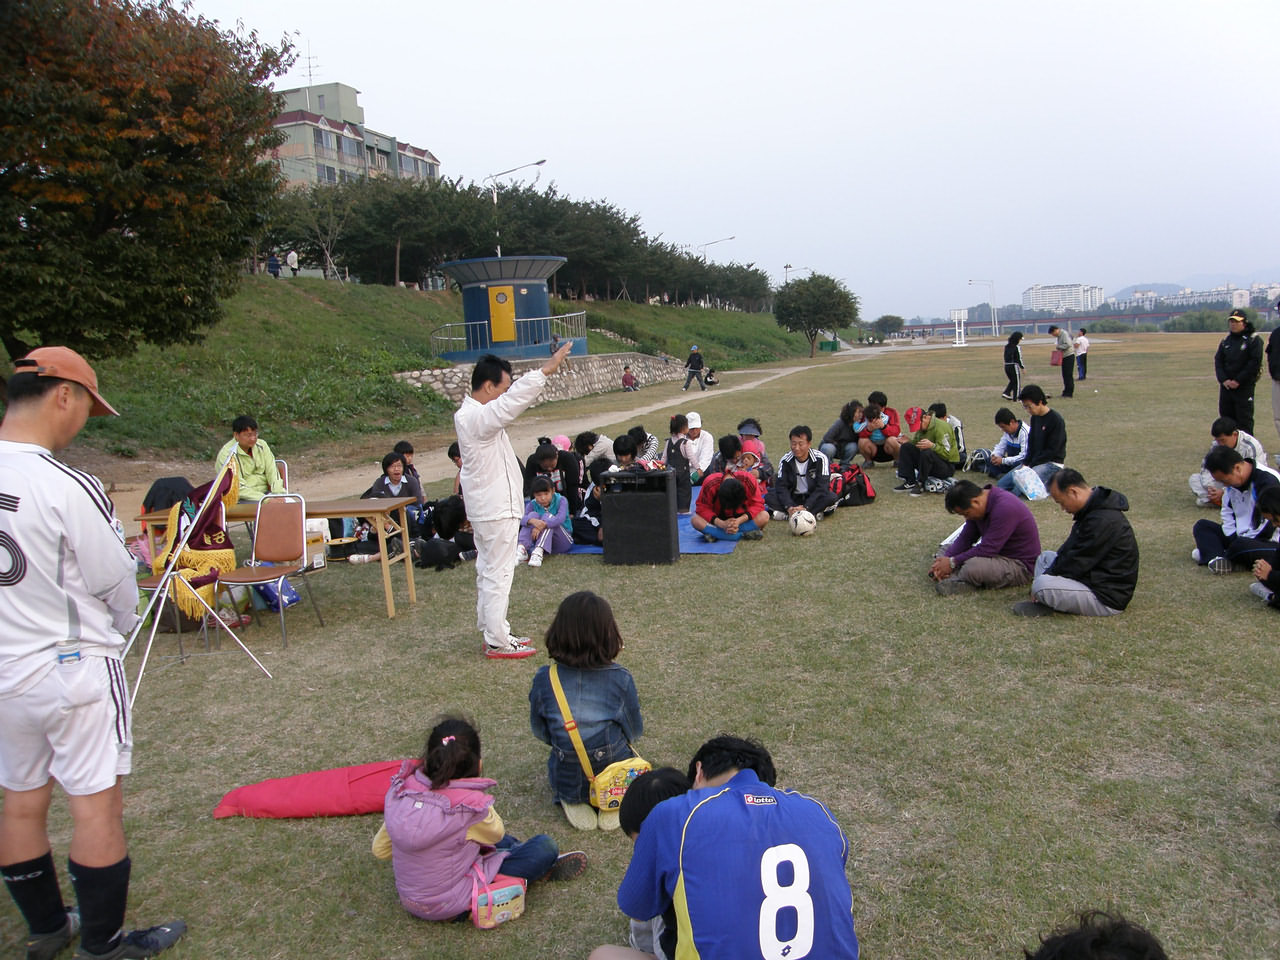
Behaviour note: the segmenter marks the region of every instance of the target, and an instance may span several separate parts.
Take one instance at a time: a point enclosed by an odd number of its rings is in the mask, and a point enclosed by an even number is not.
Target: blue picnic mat
[[[723,541],[707,542],[700,533],[692,529],[689,516],[677,516],[677,523],[680,554],[731,554],[738,543],[735,541]],[[603,548],[599,546],[575,545],[568,551],[572,554],[603,554]]]

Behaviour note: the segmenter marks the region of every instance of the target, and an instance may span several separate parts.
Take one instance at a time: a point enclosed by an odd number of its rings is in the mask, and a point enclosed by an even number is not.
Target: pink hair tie
[[[446,745],[455,741],[455,736],[450,735],[442,738],[441,745]]]

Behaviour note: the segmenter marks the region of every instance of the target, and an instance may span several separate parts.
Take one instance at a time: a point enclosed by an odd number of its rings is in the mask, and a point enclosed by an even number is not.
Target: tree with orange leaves
[[[292,63],[292,45],[267,46],[253,33],[226,31],[202,17],[192,19],[168,0],[8,0],[0,5],[0,275],[7,296],[0,317],[0,344],[15,358],[42,344],[64,344],[92,357],[128,354],[144,342],[161,345],[196,340],[220,317],[219,299],[233,292],[240,261],[249,254],[279,177],[268,151],[279,142],[272,124],[278,99],[265,83]]]

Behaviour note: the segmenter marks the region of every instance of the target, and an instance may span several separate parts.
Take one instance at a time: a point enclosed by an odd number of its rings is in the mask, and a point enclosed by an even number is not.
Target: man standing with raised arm
[[[538,399],[546,383],[573,347],[569,340],[538,370],[530,371],[513,383],[511,363],[491,354],[480,357],[472,372],[472,390],[453,417],[462,461],[460,481],[466,493],[465,504],[476,542],[477,625],[483,633],[486,657],[497,659],[518,659],[536,654],[527,637],[512,637],[507,617],[510,588],[516,563],[519,527],[524,508],[522,470],[505,428]]]

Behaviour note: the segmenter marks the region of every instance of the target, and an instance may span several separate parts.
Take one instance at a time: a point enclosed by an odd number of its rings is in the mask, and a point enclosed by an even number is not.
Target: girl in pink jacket
[[[471,723],[459,716],[445,716],[435,723],[420,758],[406,761],[392,781],[384,802],[384,824],[374,841],[374,854],[392,859],[397,889],[402,905],[412,914],[426,920],[465,919],[472,908],[473,880],[478,880],[476,868],[490,884],[498,874],[521,879],[571,879],[584,873],[588,861],[584,852],[559,853],[555,841],[543,833],[522,842],[507,833],[487,791],[497,783],[480,775],[482,766],[479,734]]]

